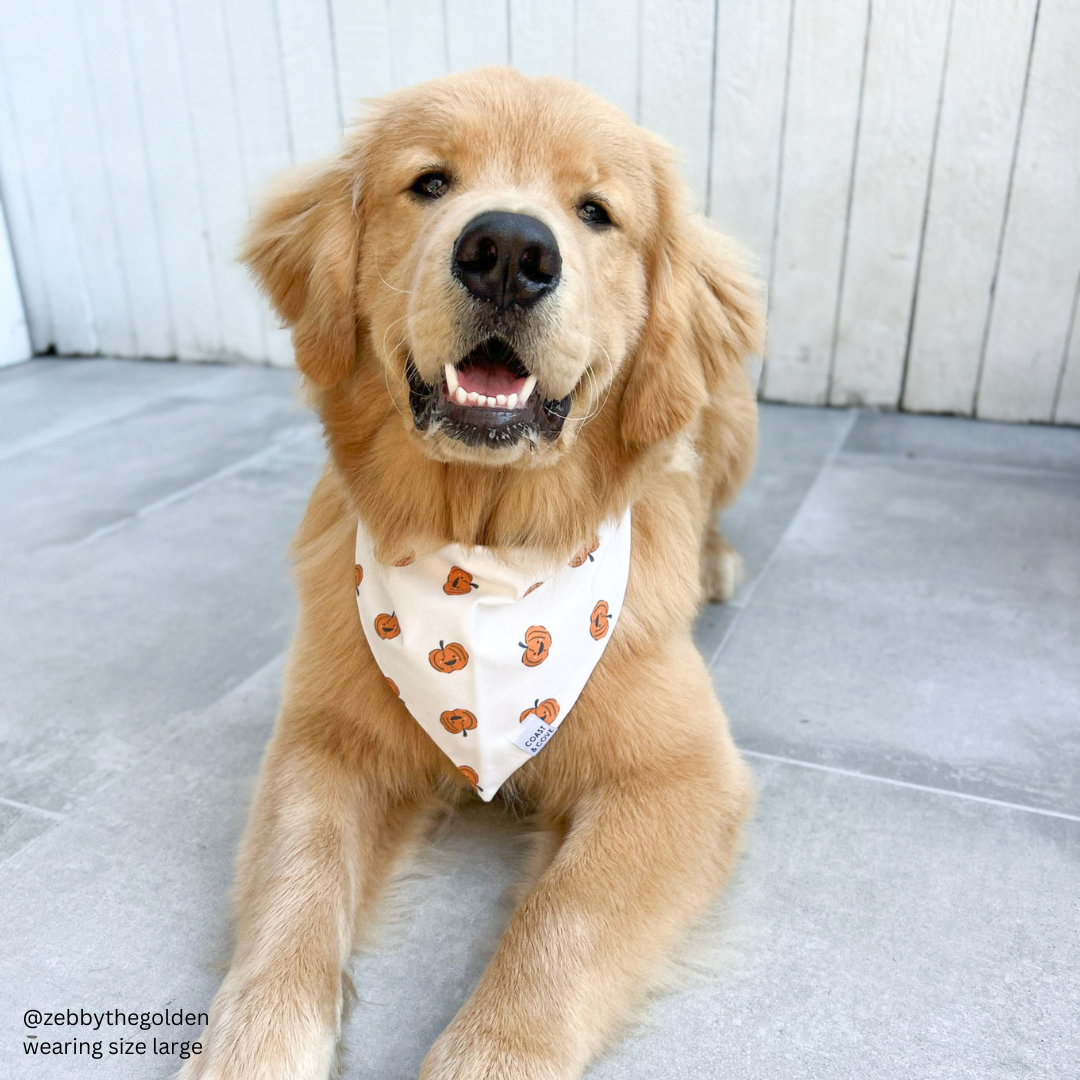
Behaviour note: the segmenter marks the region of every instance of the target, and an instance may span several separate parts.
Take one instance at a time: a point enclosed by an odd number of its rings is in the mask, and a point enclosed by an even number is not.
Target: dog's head
[[[243,256],[293,334],[297,363],[309,381],[339,396],[378,392],[419,450],[435,460],[506,467],[550,464],[571,451],[583,423],[602,410],[614,410],[621,439],[628,445],[652,443],[678,431],[696,416],[706,399],[710,365],[739,359],[758,343],[757,303],[717,237],[709,242],[687,212],[669,148],[590,92],[560,79],[530,79],[508,69],[485,69],[396,92],[374,103],[332,160],[287,177],[254,218]]]

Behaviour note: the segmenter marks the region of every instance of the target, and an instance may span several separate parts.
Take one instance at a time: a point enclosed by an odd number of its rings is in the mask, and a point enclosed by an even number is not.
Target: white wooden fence
[[[37,351],[289,361],[289,344],[233,260],[237,236],[255,192],[278,168],[328,151],[360,99],[400,85],[485,63],[510,63],[528,73],[560,73],[588,84],[682,149],[686,175],[703,209],[754,251],[770,289],[770,334],[762,394],[783,401],[881,406],[1009,419],[1080,423],[1080,328],[1075,327],[1080,252],[1080,0],[0,0],[0,187],[33,347]]]

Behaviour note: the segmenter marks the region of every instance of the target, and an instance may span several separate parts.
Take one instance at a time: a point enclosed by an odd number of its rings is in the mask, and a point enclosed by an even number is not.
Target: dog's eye
[[[438,199],[447,193],[450,188],[450,178],[446,173],[438,171],[431,171],[423,174],[416,179],[410,187],[410,191],[424,198],[431,199]]]
[[[603,205],[593,200],[587,200],[578,207],[578,215],[585,223],[595,226],[610,225],[612,222],[609,213]]]

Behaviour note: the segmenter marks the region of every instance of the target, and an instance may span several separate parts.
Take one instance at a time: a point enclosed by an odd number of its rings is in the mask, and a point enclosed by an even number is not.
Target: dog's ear
[[[646,250],[648,313],[641,339],[633,356],[620,407],[620,427],[623,440],[633,445],[648,445],[673,435],[694,420],[725,368],[761,350],[765,322],[757,289],[734,244],[713,231],[686,209],[686,189],[675,169],[670,148],[654,137],[650,143],[655,172],[659,226],[651,248]]]
[[[240,255],[284,322],[291,327],[297,365],[307,378],[322,386],[332,386],[345,379],[355,362],[358,322],[356,287],[361,225],[354,174],[339,161],[286,173],[267,194],[246,231]]]

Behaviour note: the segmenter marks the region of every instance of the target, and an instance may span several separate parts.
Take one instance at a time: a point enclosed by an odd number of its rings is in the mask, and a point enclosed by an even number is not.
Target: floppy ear
[[[345,168],[336,162],[286,173],[267,195],[247,229],[240,256],[285,323],[291,327],[297,365],[308,378],[323,386],[332,386],[346,378],[354,362],[357,345],[356,281],[360,235],[360,219],[352,181]]]
[[[658,234],[652,252],[647,252],[648,316],[634,357],[620,407],[620,431],[627,444],[647,445],[671,436],[693,421],[728,367],[761,350],[765,319],[754,281],[746,271],[735,245],[710,229],[704,221],[687,212],[684,186],[673,167],[671,150],[657,139],[652,146],[659,210]]]

